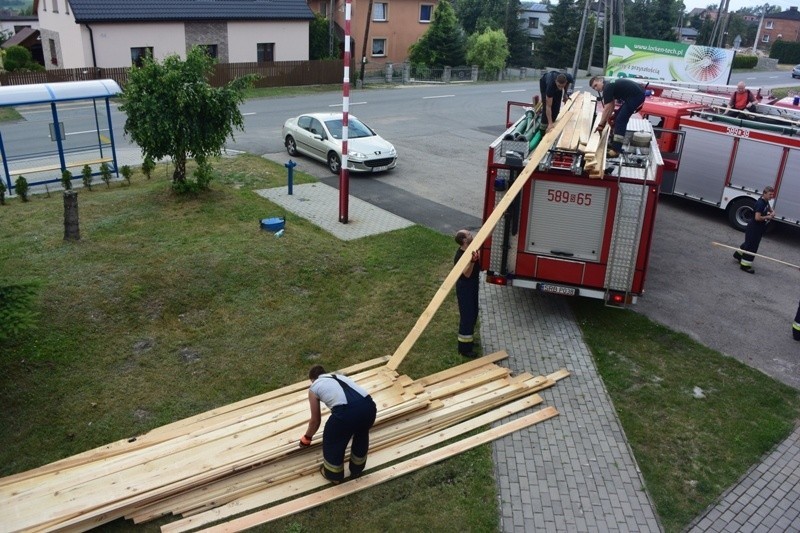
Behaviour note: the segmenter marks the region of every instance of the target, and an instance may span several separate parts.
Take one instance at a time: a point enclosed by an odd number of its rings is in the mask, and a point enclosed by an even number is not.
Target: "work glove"
[[[311,441],[312,439],[306,435],[303,435],[300,440],[299,443],[299,447],[302,448],[306,448],[310,446],[311,445]]]
[[[599,122],[595,130],[598,133],[602,133],[603,129],[605,128],[605,124]]]

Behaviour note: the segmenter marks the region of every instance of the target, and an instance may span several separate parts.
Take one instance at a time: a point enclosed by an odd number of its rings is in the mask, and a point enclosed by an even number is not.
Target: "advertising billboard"
[[[668,81],[727,85],[729,80],[734,54],[732,50],[696,45],[631,37],[612,35],[605,75],[611,77],[629,77],[644,78]]]

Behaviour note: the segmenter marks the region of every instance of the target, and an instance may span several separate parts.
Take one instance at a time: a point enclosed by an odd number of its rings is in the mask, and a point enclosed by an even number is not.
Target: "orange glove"
[[[306,435],[303,435],[301,438],[299,443],[299,447],[304,448],[308,447],[311,445],[311,441],[312,439]]]
[[[598,124],[595,131],[598,133],[601,133],[605,127],[605,124],[601,123],[598,123]]]

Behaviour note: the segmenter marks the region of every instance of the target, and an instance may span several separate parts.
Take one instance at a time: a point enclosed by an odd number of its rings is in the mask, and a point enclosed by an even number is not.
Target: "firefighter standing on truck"
[[[568,98],[568,87],[574,84],[574,80],[572,76],[568,74],[560,73],[556,71],[551,71],[543,75],[540,79],[540,90],[544,111],[540,128],[544,129],[548,132],[554,127],[554,123],[558,116],[562,102],[566,102]]]
[[[616,99],[623,102],[615,116],[612,143],[607,155],[611,157],[617,157],[621,153],[629,119],[643,104],[645,100],[645,92],[638,84],[632,81],[622,78],[607,83],[602,76],[594,76],[590,81],[590,87],[598,92],[601,96],[604,108],[597,124],[597,132],[602,131],[614,111]]]
[[[321,422],[320,400],[332,411],[323,431],[323,464],[320,470],[322,476],[335,484],[344,480],[344,458],[347,445],[352,438],[349,466],[351,479],[359,477],[365,469],[369,444],[369,431],[376,419],[376,405],[366,390],[345,376],[327,373],[321,365],[314,365],[309,372],[309,378],[312,383],[309,388],[308,395],[311,417],[306,433],[300,438],[300,447],[308,447]]]
[[[478,356],[474,350],[474,330],[478,318],[479,304],[479,276],[480,272],[479,255],[478,251],[473,251],[471,259],[467,266],[456,281],[456,292],[460,316],[458,335],[458,353],[469,358]],[[455,254],[454,264],[457,264],[474,238],[469,230],[463,229],[456,233],[455,240],[459,247]]]

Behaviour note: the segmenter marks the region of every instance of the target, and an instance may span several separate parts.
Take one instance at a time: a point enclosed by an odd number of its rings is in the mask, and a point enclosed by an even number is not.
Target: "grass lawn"
[[[211,191],[197,198],[172,196],[163,168],[150,180],[135,172],[131,186],[120,183],[79,192],[81,242],[64,243],[62,195],[34,196],[28,204],[13,198],[0,208],[0,286],[32,280],[39,284],[35,327],[20,337],[0,343],[0,477],[29,469],[305,378],[309,365],[320,363],[333,370],[395,351],[452,268],[453,239],[418,226],[345,243],[253,193],[253,189],[285,185],[285,168],[258,157],[246,155],[215,162],[217,175]],[[576,312],[666,526],[677,532],[789,430],[800,409],[797,392],[633,313],[606,309],[592,302],[576,302]],[[490,447],[483,446],[450,460],[354,496],[270,525],[269,531],[352,531],[357,518],[359,531],[495,531],[499,523]],[[415,378],[462,363],[454,348],[458,311],[451,293],[399,370]],[[259,218],[286,215],[286,234],[279,239],[258,229]],[[105,529],[157,531],[158,523],[138,526],[120,520]],[[694,399],[693,387],[703,388],[707,398]],[[296,172],[296,183],[314,181]]]

